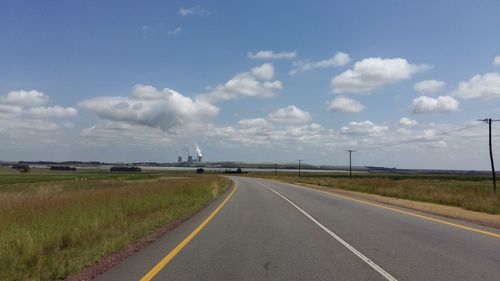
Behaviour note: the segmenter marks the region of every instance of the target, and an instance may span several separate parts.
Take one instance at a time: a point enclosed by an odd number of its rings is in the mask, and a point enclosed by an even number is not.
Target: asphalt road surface
[[[143,250],[98,277],[97,280],[115,281],[136,280],[327,280],[500,280],[500,231],[475,225],[439,218],[450,224],[428,219],[429,215],[411,211],[420,217],[294,185],[252,178],[231,177],[238,184],[233,193],[228,192],[207,208]]]

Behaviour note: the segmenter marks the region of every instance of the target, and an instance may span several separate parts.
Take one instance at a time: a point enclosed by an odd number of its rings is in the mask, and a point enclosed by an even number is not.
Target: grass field
[[[0,177],[0,280],[53,280],[66,277],[97,261],[113,252],[167,224],[187,216],[206,205],[226,190],[229,184],[228,180],[217,176],[167,175],[160,173],[145,173],[133,174],[121,173],[113,174],[98,171],[78,172],[55,172],[33,171],[25,175],[20,175],[1,169]],[[87,180],[74,180],[87,178]]]
[[[290,182],[304,183],[318,185],[327,188],[336,188],[373,194],[416,201],[427,202],[460,207],[465,209],[494,214],[500,214],[500,193],[493,193],[491,179],[483,176],[450,175],[388,174],[362,174],[354,175],[351,180],[347,175],[343,174],[323,175],[325,174],[305,174],[299,177],[295,174],[287,174],[275,176],[272,174],[252,174],[255,176],[275,179]]]

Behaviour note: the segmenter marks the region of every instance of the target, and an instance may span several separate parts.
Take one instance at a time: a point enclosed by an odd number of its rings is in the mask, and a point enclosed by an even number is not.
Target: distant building
[[[190,154],[188,157],[188,161],[189,163],[193,162],[193,158]]]
[[[182,161],[182,156],[178,156],[178,163],[181,163]]]

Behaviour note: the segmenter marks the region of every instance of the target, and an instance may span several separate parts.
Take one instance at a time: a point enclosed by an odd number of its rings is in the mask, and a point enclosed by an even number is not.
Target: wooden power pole
[[[477,121],[482,121],[488,124],[489,130],[489,150],[491,166],[492,171],[493,189],[496,194],[496,175],[492,150],[492,122],[496,121],[500,121],[500,119],[492,120],[494,119],[488,118],[486,119],[482,119]]]
[[[347,150],[345,151],[349,152],[349,175],[351,179],[352,177],[352,152],[356,152],[353,150]]]

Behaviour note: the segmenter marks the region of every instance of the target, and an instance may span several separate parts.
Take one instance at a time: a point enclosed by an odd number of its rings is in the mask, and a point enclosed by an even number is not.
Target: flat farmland
[[[61,279],[78,272],[90,265],[164,226],[187,217],[204,207],[227,190],[230,182],[224,178],[208,175],[149,173],[113,173],[98,171],[76,172],[55,172],[35,169],[23,175],[5,168],[0,170],[0,269],[0,280],[50,280]]]

